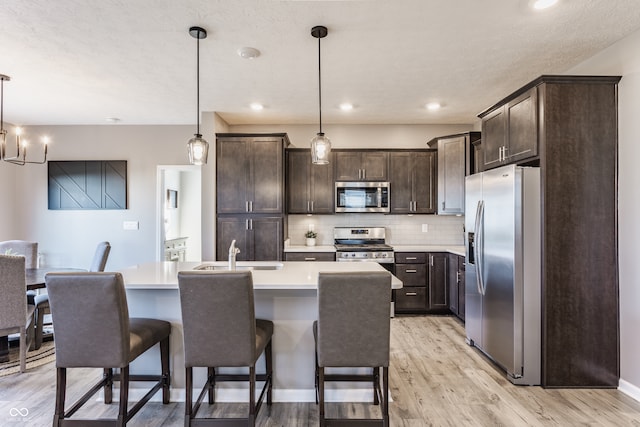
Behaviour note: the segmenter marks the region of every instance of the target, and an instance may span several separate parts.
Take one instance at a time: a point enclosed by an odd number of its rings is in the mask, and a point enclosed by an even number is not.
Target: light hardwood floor
[[[640,403],[615,390],[573,389],[548,390],[537,387],[514,386],[478,352],[464,343],[464,326],[452,317],[416,317],[392,318],[392,342],[390,377],[392,401],[390,408],[392,426],[416,427],[425,426],[640,426]],[[50,426],[53,414],[55,385],[55,369],[53,363],[24,373],[0,378],[0,426]],[[311,403],[274,403],[270,409],[265,405],[259,415],[258,426],[318,426],[317,406]],[[183,426],[183,403],[150,403],[130,421],[129,426]],[[68,401],[77,398],[82,388],[100,376],[100,369],[69,370],[69,384]],[[378,408],[363,404],[328,405],[329,415],[344,414],[355,417],[363,414],[378,413]],[[90,402],[84,414],[114,414],[117,405],[105,405],[99,402]],[[227,404],[219,410],[229,414],[246,410],[246,404]],[[28,415],[20,417],[12,408],[28,410]]]

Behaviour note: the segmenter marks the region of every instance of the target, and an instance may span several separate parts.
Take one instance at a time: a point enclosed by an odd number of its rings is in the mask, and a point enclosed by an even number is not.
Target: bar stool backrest
[[[317,342],[318,364],[322,367],[389,367],[390,330],[391,275],[387,272],[367,272],[339,273],[320,273],[318,283],[318,332]]]
[[[249,366],[256,362],[256,327],[252,276],[250,271],[219,272],[199,271],[187,271],[178,273],[184,335],[185,367],[208,366]]]
[[[21,255],[25,257],[25,268],[37,268],[38,248],[38,243],[34,242],[19,240],[0,241],[0,254],[4,254],[10,250],[10,255]]]
[[[50,273],[46,275],[46,283],[55,331],[56,366],[60,368],[81,367],[126,367],[129,363],[130,341],[128,308],[122,275],[119,273],[85,272],[73,273]]]

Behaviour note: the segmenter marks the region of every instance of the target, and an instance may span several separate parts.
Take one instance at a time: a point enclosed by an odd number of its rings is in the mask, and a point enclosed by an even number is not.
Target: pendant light
[[[318,73],[319,105],[319,131],[315,137],[311,141],[311,146],[312,164],[328,164],[331,147],[331,142],[322,131],[322,127],[321,80],[321,39],[327,36],[328,31],[326,27],[322,26],[314,26],[311,31],[311,35],[318,40]]]
[[[200,113],[199,109],[200,75],[200,50],[199,45],[200,39],[206,38],[207,34],[206,30],[200,27],[194,26],[189,29],[189,34],[197,40],[197,131],[193,138],[189,140],[188,144],[189,162],[194,165],[202,165],[207,163],[207,161],[209,146],[208,142],[204,139],[200,133]]]

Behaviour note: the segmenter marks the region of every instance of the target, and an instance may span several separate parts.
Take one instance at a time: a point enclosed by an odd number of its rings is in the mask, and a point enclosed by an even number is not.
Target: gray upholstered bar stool
[[[120,273],[81,272],[77,273],[48,273],[46,279],[50,306],[56,330],[55,342],[57,377],[55,412],[53,423],[54,427],[74,423],[78,425],[124,426],[158,390],[162,389],[164,403],[169,403],[170,372],[169,367],[169,337],[172,326],[167,321],[142,318],[129,318],[128,309],[123,279]],[[67,368],[92,367],[105,369],[103,379],[96,384],[69,409],[65,411],[66,377]],[[119,411],[117,419],[81,420],[69,418],[99,390],[103,387],[105,404],[111,403],[113,381],[120,381]],[[161,361],[161,375],[130,375],[129,366],[134,359],[158,343],[160,347]],[[154,386],[132,408],[128,409],[129,381],[154,381]],[[113,374],[113,368],[119,368],[119,374]]]
[[[313,326],[316,343],[316,382],[319,401],[319,416],[320,426],[361,425],[370,425],[389,426],[388,389],[388,378],[390,343],[390,325],[391,275],[387,272],[350,272],[348,273],[320,273],[318,281],[318,319]],[[382,419],[325,419],[324,395],[325,383],[330,381],[373,382],[373,404],[381,404]],[[332,367],[373,368],[370,374],[325,374],[325,368]],[[380,368],[382,368],[383,384],[381,389],[379,377]]]
[[[255,313],[252,275],[250,271],[236,272],[187,271],[178,273],[184,336],[185,364],[186,375],[185,426],[198,425],[253,426],[266,392],[268,406],[271,404],[272,384],[272,360],[271,339],[273,332],[273,322],[267,320],[255,319]],[[206,392],[209,404],[215,403],[215,384],[224,381],[249,381],[249,415],[245,418],[195,418]],[[193,400],[193,367],[208,367],[207,380],[194,405]],[[222,374],[215,372],[218,367],[249,367],[249,374]],[[256,375],[256,362],[264,351],[265,356],[266,374]],[[256,381],[265,381],[257,403],[255,397]]]

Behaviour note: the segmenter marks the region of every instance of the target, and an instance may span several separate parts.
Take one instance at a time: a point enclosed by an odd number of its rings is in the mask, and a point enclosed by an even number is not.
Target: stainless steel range
[[[385,243],[385,234],[386,232],[384,227],[338,227],[334,229],[334,242],[336,249],[336,260],[342,262],[364,261],[377,262],[386,267],[392,267],[394,262],[394,257],[393,248]]]

